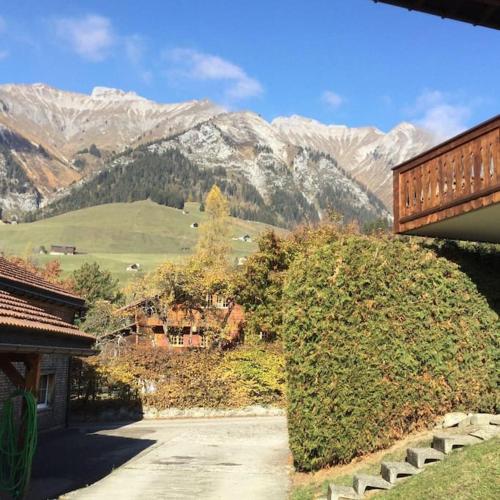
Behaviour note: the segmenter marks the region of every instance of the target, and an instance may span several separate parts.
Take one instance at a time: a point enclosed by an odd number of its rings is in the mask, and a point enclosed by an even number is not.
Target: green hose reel
[[[4,404],[0,424],[0,490],[10,494],[14,500],[23,498],[30,480],[32,463],[37,443],[37,402],[34,396],[30,391],[22,390],[16,390]],[[16,423],[16,419],[14,399],[18,396],[22,396],[25,407],[21,421]]]

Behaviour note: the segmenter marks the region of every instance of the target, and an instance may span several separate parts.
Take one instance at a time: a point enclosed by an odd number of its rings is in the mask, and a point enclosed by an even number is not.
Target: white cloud
[[[263,88],[259,81],[251,77],[239,66],[218,56],[199,52],[195,50],[182,48],[178,48],[166,52],[165,56],[174,66],[171,72],[174,76],[197,81],[222,81],[227,83],[225,91],[226,98],[235,101],[257,96],[263,93]]]
[[[83,58],[93,62],[97,62],[102,61],[108,57],[112,48],[116,42],[116,38],[111,21],[105,17],[97,15],[87,15],[80,18],[60,18],[55,21],[56,32],[59,37],[69,43],[72,49]]]
[[[471,114],[471,107],[456,99],[456,97],[438,90],[425,90],[417,99],[415,104],[410,111],[416,124],[429,131],[434,135],[437,141],[443,141],[463,131],[468,128],[467,122]]]
[[[330,108],[334,109],[338,109],[345,101],[343,97],[342,97],[338,94],[330,90],[327,90],[323,92],[322,97],[323,102],[325,102]]]
[[[0,18],[0,34],[4,33],[6,30],[6,23],[3,17],[1,15]],[[9,52],[7,50],[3,49],[0,48],[0,61],[5,59],[9,56]]]
[[[138,35],[133,35],[124,38],[123,42],[126,56],[132,64],[136,65],[140,64],[143,58],[144,53],[145,49],[145,44],[143,38]]]

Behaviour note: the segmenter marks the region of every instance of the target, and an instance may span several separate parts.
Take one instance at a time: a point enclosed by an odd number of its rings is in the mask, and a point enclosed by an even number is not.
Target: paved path
[[[289,488],[288,463],[289,455],[285,417],[245,417],[235,418],[143,421],[111,430],[99,431],[107,436],[112,436],[153,440],[154,444],[104,478],[89,487],[66,494],[62,497],[74,500],[101,500],[115,498],[122,500],[147,500],[151,499],[188,500],[200,499],[207,500],[286,500]]]

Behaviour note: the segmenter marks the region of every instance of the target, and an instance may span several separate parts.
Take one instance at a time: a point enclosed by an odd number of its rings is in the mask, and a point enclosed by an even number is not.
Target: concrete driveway
[[[191,500],[195,499],[232,500],[278,500],[287,498],[289,486],[289,455],[286,422],[285,417],[244,417],[232,418],[196,419],[141,421],[113,429],[95,431],[93,435],[127,439],[138,451],[137,455],[124,463],[121,459],[124,449],[117,456],[118,463],[123,463],[108,475],[88,487],[65,494],[60,498],[80,500],[88,499],[97,500],[115,498],[122,500],[148,499]],[[149,444],[141,451],[140,442]],[[86,459],[84,452],[79,458],[83,463]]]

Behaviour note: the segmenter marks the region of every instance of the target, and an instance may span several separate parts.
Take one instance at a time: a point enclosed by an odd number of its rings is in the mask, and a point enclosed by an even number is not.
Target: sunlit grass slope
[[[196,223],[202,224],[207,215],[199,210],[199,205],[195,203],[187,203],[184,211],[159,205],[150,201],[101,205],[80,210],[32,223],[13,225],[0,225],[0,250],[7,254],[26,256],[43,245],[49,251],[52,244],[76,245],[79,255],[55,257],[50,255],[36,255],[41,263],[56,258],[60,260],[64,272],[70,272],[86,261],[96,261],[111,271],[124,283],[138,274],[125,271],[128,264],[139,263],[143,272],[148,272],[165,260],[179,260],[193,252],[200,230],[191,228],[191,224]],[[229,229],[230,238],[237,237],[247,234],[253,239],[250,243],[230,240],[233,257],[236,258],[247,255],[256,249],[255,241],[258,235],[267,228],[265,224],[230,218]]]

